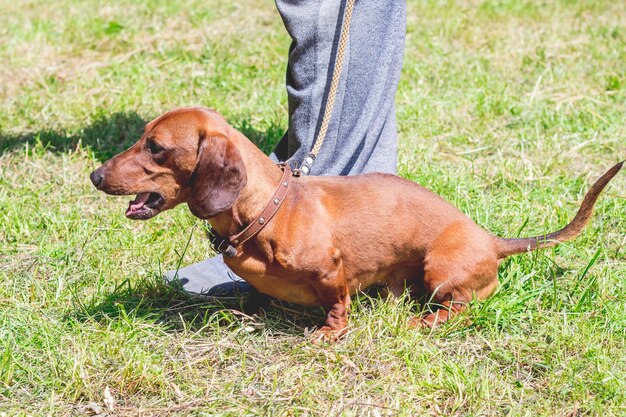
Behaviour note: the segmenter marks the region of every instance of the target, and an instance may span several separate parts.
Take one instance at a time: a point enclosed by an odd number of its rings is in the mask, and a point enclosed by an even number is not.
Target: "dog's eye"
[[[148,143],[148,147],[149,151],[153,154],[157,154],[164,150],[163,149],[163,148],[153,141],[149,141]]]

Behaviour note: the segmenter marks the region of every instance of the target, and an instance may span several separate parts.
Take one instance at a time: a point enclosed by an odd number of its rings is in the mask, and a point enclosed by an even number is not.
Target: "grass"
[[[199,104],[214,107],[268,152],[287,126],[284,74],[289,40],[272,2],[259,0],[226,4],[212,0],[83,2],[33,0],[25,2],[0,1],[0,375],[0,415],[372,415],[458,415],[565,416],[626,414],[626,181],[621,173],[600,198],[593,221],[579,239],[543,252],[512,257],[501,265],[499,291],[486,301],[476,302],[464,317],[431,332],[416,332],[406,327],[406,319],[419,309],[409,301],[360,296],[354,301],[350,336],[333,346],[312,346],[303,335],[305,328],[320,324],[321,311],[277,303],[261,316],[245,316],[236,305],[221,305],[195,299],[160,283],[160,271],[207,258],[212,253],[196,221],[183,206],[142,224],[124,218],[124,201],[95,192],[88,180],[90,170],[137,139],[146,121],[175,106]],[[532,235],[559,228],[569,220],[592,181],[626,154],[626,12],[620,3],[601,0],[516,1],[409,1],[407,43],[403,74],[396,100],[400,133],[400,175],[432,188],[492,232],[505,236]]]

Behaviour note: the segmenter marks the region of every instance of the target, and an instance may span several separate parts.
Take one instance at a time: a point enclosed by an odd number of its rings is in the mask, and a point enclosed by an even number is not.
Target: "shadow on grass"
[[[92,123],[84,127],[71,130],[62,130],[46,129],[38,131],[14,134],[0,131],[0,156],[13,150],[23,149],[27,147],[34,152],[46,152],[65,153],[73,151],[80,147],[89,149],[98,161],[103,162],[132,145],[141,137],[145,126],[148,121],[134,112],[116,113],[95,117]],[[270,153],[282,136],[285,128],[278,124],[270,122],[263,131],[253,127],[248,114],[232,117],[232,125],[245,135],[265,153]]]
[[[254,292],[223,298],[206,297],[190,294],[175,286],[166,284],[158,275],[152,278],[134,281],[129,279],[122,282],[110,292],[96,294],[89,300],[84,301],[77,295],[73,297],[74,311],[66,315],[66,320],[83,322],[92,321],[103,323],[119,320],[123,320],[156,323],[170,331],[190,330],[194,331],[209,328],[250,325],[269,329],[271,333],[293,336],[302,336],[306,331],[323,325],[326,314],[322,307],[308,307],[285,302]],[[370,310],[381,300],[381,287],[372,286],[365,292],[354,297],[360,311]]]
[[[110,115],[95,118],[93,122],[85,127],[72,130],[44,130],[19,134],[6,134],[0,131],[0,155],[15,149],[23,148],[27,146],[31,149],[35,149],[39,152],[47,152],[64,153],[73,151],[79,147],[87,148],[92,151],[96,159],[103,161],[127,148],[139,138],[143,131],[146,121],[136,113],[115,113]]]
[[[109,293],[98,293],[89,300],[84,301],[77,295],[73,298],[75,310],[66,317],[67,320],[106,322],[116,320],[146,321],[159,324],[172,331],[189,330],[196,331],[209,326],[228,326],[253,322],[272,329],[281,333],[295,336],[302,335],[306,328],[322,325],[324,317],[322,309],[300,306],[275,300],[255,292],[222,298],[204,297],[190,294],[175,286],[166,284],[160,277],[156,276],[151,279],[133,281],[128,279],[122,282]]]
[[[264,130],[259,130],[251,125],[249,117],[241,116],[233,118],[232,123],[233,127],[241,132],[266,154],[268,154],[272,152],[286,131],[286,127],[282,126],[279,124],[271,122],[266,126]]]

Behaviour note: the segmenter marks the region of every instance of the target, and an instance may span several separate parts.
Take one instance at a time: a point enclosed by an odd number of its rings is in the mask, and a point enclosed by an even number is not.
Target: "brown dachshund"
[[[351,295],[374,284],[383,283],[396,295],[407,289],[431,299],[441,308],[422,317],[411,319],[411,324],[430,326],[443,322],[464,309],[473,298],[485,298],[495,290],[499,263],[509,255],[548,247],[577,236],[588,222],[598,195],[620,169],[623,162],[614,166],[591,187],[573,221],[559,231],[538,237],[511,239],[496,237],[479,228],[472,220],[435,194],[411,181],[393,175],[377,173],[345,177],[292,177],[286,195],[276,198],[284,179],[282,170],[242,134],[233,128],[216,111],[200,108],[184,108],[167,112],[146,125],[142,138],[129,149],[109,160],[91,174],[91,180],[98,189],[113,195],[138,195],[125,212],[130,219],[147,219],[185,202],[196,217],[209,220],[218,236],[237,235],[250,224],[264,223],[263,228],[223,258],[227,265],[262,293],[290,302],[307,305],[322,305],[328,309],[326,325],[316,332],[319,337],[334,339],[345,332]],[[277,206],[272,219],[259,217],[273,200]]]

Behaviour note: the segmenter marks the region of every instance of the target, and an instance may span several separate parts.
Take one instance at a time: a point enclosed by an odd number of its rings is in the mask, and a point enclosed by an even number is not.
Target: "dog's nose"
[[[95,170],[90,174],[90,179],[94,186],[99,189],[101,184],[103,183],[104,175],[101,168],[99,168]]]

